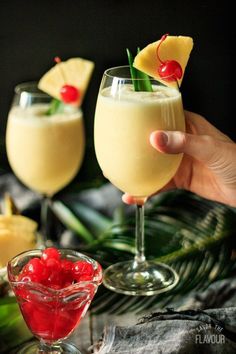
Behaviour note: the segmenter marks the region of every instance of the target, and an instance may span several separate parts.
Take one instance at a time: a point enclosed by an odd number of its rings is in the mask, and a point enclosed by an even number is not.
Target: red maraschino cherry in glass
[[[74,104],[78,102],[80,98],[80,93],[79,89],[72,85],[68,84],[65,83],[61,88],[60,91],[60,95],[63,102],[67,104]],[[61,61],[62,60],[58,57],[55,57],[54,60],[56,63],[60,63]],[[66,83],[66,80],[62,69],[61,67],[61,72],[64,80]]]
[[[18,302],[21,312],[28,327],[35,336],[40,339],[40,342],[27,344],[20,353],[36,353],[40,352],[57,354],[65,351],[67,353],[80,353],[78,349],[72,344],[62,343],[62,340],[68,337],[77,326],[82,318],[85,314],[102,280],[102,270],[100,265],[93,259],[73,250],[62,249],[60,250],[52,247],[44,250],[34,250],[25,252],[13,258],[8,264],[8,277]]]
[[[157,57],[158,59],[161,63],[159,67],[158,68],[158,72],[161,78],[165,80],[170,82],[173,81],[177,81],[177,80],[182,78],[183,73],[181,65],[176,61],[174,60],[170,60],[162,61],[159,55],[159,49],[164,40],[167,38],[168,34],[164,34],[166,35],[163,35],[157,47]]]

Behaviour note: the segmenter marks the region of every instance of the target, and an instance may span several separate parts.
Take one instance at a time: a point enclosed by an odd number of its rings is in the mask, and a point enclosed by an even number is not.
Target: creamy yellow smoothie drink
[[[136,92],[131,84],[125,84],[114,94],[114,87],[107,87],[100,91],[98,97],[95,118],[95,145],[97,158],[104,175],[117,187],[124,192],[136,197],[145,197],[150,195],[160,189],[174,176],[182,158],[182,154],[173,155],[160,153],[151,146],[149,140],[151,133],[156,130],[174,130],[185,131],[185,123],[181,95],[177,89],[167,87],[160,85],[153,85],[153,92]]]
[[[82,111],[69,106],[64,112],[55,114],[50,116],[45,115],[48,109],[48,104],[35,104],[25,107],[17,106],[13,106],[9,113],[6,136],[6,144],[8,159],[11,166],[15,174],[25,185],[34,190],[43,194],[52,195],[68,184],[75,176],[78,171],[83,159],[84,151],[84,132]]]

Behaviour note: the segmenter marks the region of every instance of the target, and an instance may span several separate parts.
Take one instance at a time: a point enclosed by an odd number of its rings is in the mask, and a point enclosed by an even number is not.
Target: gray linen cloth
[[[109,326],[105,329],[103,337],[93,348],[93,353],[106,354],[166,354],[198,354],[202,353],[217,354],[219,353],[230,354],[236,353],[236,307],[231,308],[207,310],[205,311],[189,310],[176,312],[170,309],[164,312],[155,313],[145,318],[143,318],[141,322],[134,326],[121,327],[119,326]]]
[[[174,304],[177,311],[170,309],[160,312],[156,312],[141,319],[137,325],[127,326],[117,326],[111,325],[106,327],[102,337],[95,345],[92,349],[93,353],[104,354],[150,354],[202,354],[218,354],[222,353],[227,354],[236,354],[236,277],[217,281],[209,286],[205,291],[201,293],[194,291],[182,298],[180,302]]]
[[[31,204],[40,200],[40,196],[23,186],[16,178],[13,174],[8,173],[0,176],[0,203],[2,203],[2,201],[6,192],[10,194],[13,198],[16,203],[17,208],[19,208],[19,210],[23,210],[30,206]]]
[[[150,354],[206,354],[236,354],[236,277],[226,279],[217,281],[211,284],[205,291],[201,293],[194,291],[182,298],[180,302],[173,304],[178,311],[171,309],[161,312],[154,313],[141,319],[137,325],[127,326],[117,326],[111,325],[106,327],[102,337],[95,345],[92,349],[93,353],[102,354]]]

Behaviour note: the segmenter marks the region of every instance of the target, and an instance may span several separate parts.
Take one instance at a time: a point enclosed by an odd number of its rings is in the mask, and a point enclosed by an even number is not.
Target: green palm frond
[[[145,233],[147,258],[167,263],[173,267],[179,275],[180,280],[177,286],[166,294],[149,297],[130,297],[112,293],[101,286],[93,305],[93,310],[96,314],[107,310],[112,313],[123,313],[127,311],[133,311],[138,312],[146,310],[151,307],[161,308],[171,304],[179,298],[193,290],[203,290],[213,281],[230,275],[235,269],[236,263],[234,257],[236,247],[235,243],[236,217],[235,210],[224,205],[203,199],[191,193],[181,191],[164,193],[153,199],[146,208],[145,219]],[[84,242],[85,238],[78,231],[77,234],[81,239],[80,249],[92,255],[105,267],[113,263],[134,257],[134,214],[118,224],[116,220],[110,220],[98,212],[75,202],[70,205],[69,198],[66,204],[60,202],[56,215],[62,220],[63,208],[68,208],[79,221],[86,226],[93,237],[92,242]],[[65,225],[70,228],[70,221]]]
[[[9,353],[10,349],[16,347],[32,337],[32,333],[28,329],[25,323],[22,318],[19,308],[15,301],[13,297],[0,298],[0,353]]]

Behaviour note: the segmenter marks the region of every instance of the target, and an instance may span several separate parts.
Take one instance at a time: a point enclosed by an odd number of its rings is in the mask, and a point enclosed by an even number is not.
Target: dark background
[[[63,60],[77,56],[93,60],[96,66],[83,106],[86,128],[87,139],[86,154],[82,168],[77,178],[82,181],[89,180],[102,175],[95,159],[93,144],[93,123],[96,98],[102,74],[105,69],[111,66],[127,64],[125,47],[135,51],[137,46],[143,47],[160,38],[162,34],[167,33],[174,35],[188,35],[194,38],[194,48],[189,61],[181,89],[185,108],[202,114],[213,124],[236,141],[235,122],[232,113],[232,100],[235,100],[232,85],[235,66],[232,59],[233,55],[234,39],[233,24],[230,20],[230,10],[228,1],[219,2],[198,0],[194,2],[190,1],[144,0],[140,1],[122,0],[93,0],[0,0],[0,134],[1,140],[0,171],[10,171],[5,153],[4,137],[8,110],[12,99],[14,86],[22,81],[37,80],[53,65],[53,57],[60,56]]]

